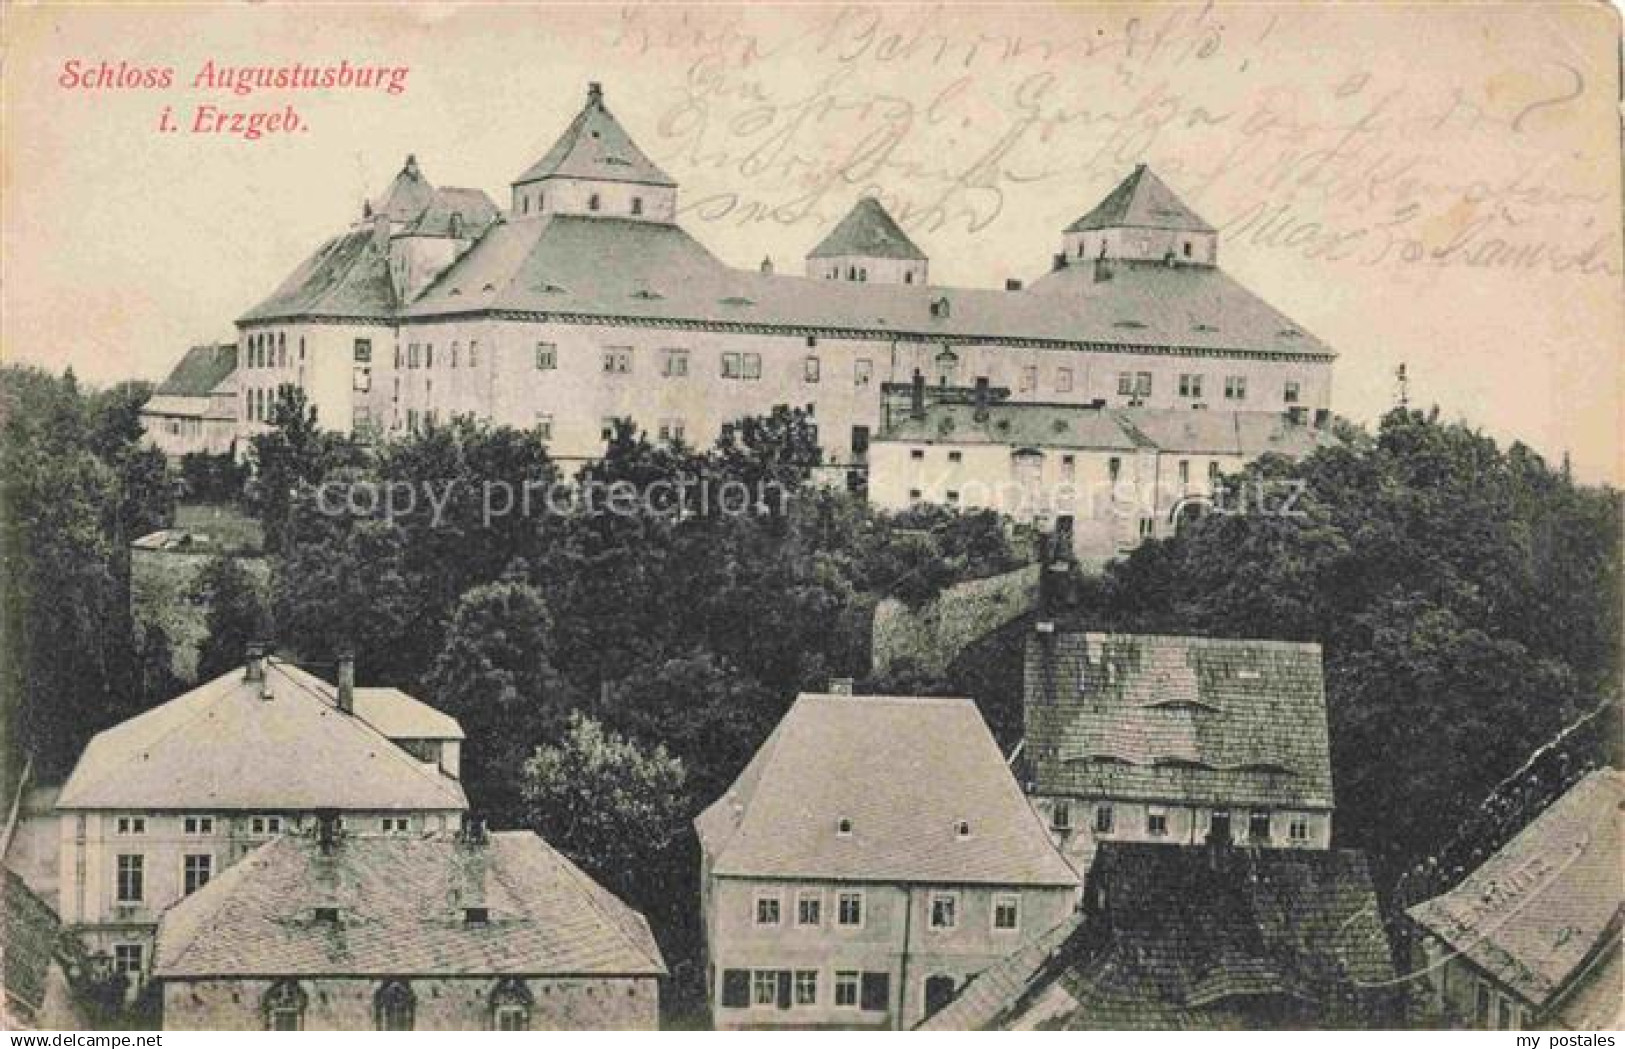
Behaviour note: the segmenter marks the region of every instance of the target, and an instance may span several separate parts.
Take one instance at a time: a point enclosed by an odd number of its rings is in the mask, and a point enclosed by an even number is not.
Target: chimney
[[[247,648],[244,680],[254,682],[262,682],[264,678],[263,646],[256,644],[250,644]]]
[[[830,679],[828,687],[829,694],[841,696],[852,696],[854,691],[854,679],[850,677],[838,677]]]
[[[925,414],[925,404],[924,400],[925,382],[923,374],[919,369],[915,369],[912,374],[910,394],[910,416],[915,419],[923,419]]]
[[[989,386],[989,380],[987,376],[978,376],[975,381],[974,400],[974,418],[979,421],[985,420],[988,415],[990,393]]]
[[[1010,292],[1021,291],[1023,288],[1023,283],[1020,279],[1012,278],[1005,279],[1005,290]]]
[[[354,654],[346,649],[338,654],[337,667],[337,706],[340,711],[347,714],[354,714],[354,689],[355,677]]]
[[[587,101],[588,106],[594,106],[601,107],[603,104],[603,92],[600,82],[589,82],[588,88]]]

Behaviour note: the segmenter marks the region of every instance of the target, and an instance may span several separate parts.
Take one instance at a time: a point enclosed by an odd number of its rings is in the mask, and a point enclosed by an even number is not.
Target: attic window
[[[837,822],[837,832],[838,836],[850,836],[853,832],[853,824],[851,819],[847,817],[840,817]]]
[[[949,299],[945,296],[932,301],[930,305],[930,316],[938,318],[949,318],[951,310]]]
[[[1237,670],[1236,674],[1237,680],[1260,680],[1262,675],[1259,670],[1252,668],[1242,668]]]
[[[483,285],[482,291],[488,293],[495,292],[494,284],[490,283],[485,283],[487,284]]]
[[[959,840],[963,840],[968,839],[971,835],[971,830],[969,822],[965,820],[961,820],[957,822],[955,830],[956,836]]]
[[[453,287],[448,294],[452,297],[457,297],[461,295],[461,290],[457,287]]]
[[[1114,322],[1114,327],[1125,329],[1144,329],[1147,325],[1136,320],[1121,320]]]
[[[738,296],[729,296],[719,300],[722,304],[730,306],[751,306],[755,304],[754,301],[746,297]]]
[[[1298,338],[1302,336],[1302,332],[1296,329],[1290,328],[1280,330],[1277,334],[1281,337],[1286,338]]]
[[[488,908],[483,906],[464,908],[464,918],[466,926],[485,926],[489,924],[490,917]]]
[[[1192,325],[1192,330],[1198,332],[1218,332],[1217,327],[1209,324],[1199,322]]]
[[[633,298],[645,300],[658,300],[664,298],[661,294],[651,289],[645,288],[636,289],[632,294]]]
[[[319,924],[337,925],[339,921],[339,912],[337,907],[318,907],[314,909],[314,921]]]

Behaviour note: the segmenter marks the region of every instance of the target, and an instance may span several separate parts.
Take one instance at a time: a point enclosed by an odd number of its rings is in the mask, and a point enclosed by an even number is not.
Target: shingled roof
[[[398,304],[389,271],[387,247],[380,247],[372,230],[356,229],[328,240],[268,297],[239,318],[239,323],[311,317],[327,317],[382,321],[394,317]]]
[[[851,256],[922,261],[927,257],[898,225],[877,198],[866,196],[859,199],[848,213],[809,254],[808,258],[827,258]]]
[[[1410,917],[1537,1008],[1568,992],[1570,979],[1601,950],[1617,953],[1625,904],[1622,880],[1621,808],[1625,803],[1625,773],[1603,769],[1585,777],[1451,891],[1409,909]],[[1603,1009],[1611,1020],[1619,1011],[1619,984],[1615,975],[1612,1010]]]
[[[1250,804],[1325,809],[1333,808],[1326,706],[1320,645],[1272,641],[1070,632],[1030,637],[1025,658],[1025,758],[1034,792],[1041,795],[1118,798],[1209,805]]]
[[[1082,266],[1059,270],[1026,292],[838,281],[730,268],[677,225],[606,217],[553,214],[496,224],[402,312],[406,319],[495,313],[545,319],[611,318],[752,328],[850,332],[855,337],[1038,341],[1048,345],[1090,347],[1180,347],[1223,354],[1336,357],[1329,348],[1214,267],[1119,262],[1112,281],[1085,279]],[[932,308],[945,299],[950,309]]]
[[[57,799],[58,810],[97,809],[311,811],[321,809],[392,811],[462,811],[468,803],[459,783],[412,756],[363,718],[338,711],[332,686],[290,664],[266,659],[264,687],[237,669],[93,737]],[[373,691],[368,703],[388,704],[388,695]]]
[[[1211,233],[1214,229],[1196,214],[1159,178],[1143,162],[1093,209],[1070,225],[1065,232],[1077,232],[1114,228],[1143,228]]]
[[[511,830],[477,842],[448,833],[419,838],[342,836],[325,849],[314,835],[287,835],[263,846],[164,913],[157,935],[154,976],[165,979],[247,976],[662,976],[666,970],[646,921],[535,834]],[[484,922],[469,924],[465,913],[470,907],[487,909]],[[316,908],[335,908],[337,922],[317,919]]]
[[[821,878],[857,881],[1053,885],[1076,885],[1078,876],[1060,856],[1007,767],[975,705],[970,699],[801,695],[728,792],[694,821],[714,874],[721,876]],[[837,833],[842,819],[851,821],[850,834]],[[967,836],[957,834],[959,821],[969,824]]]
[[[1363,854],[1355,851],[1178,848],[1155,844],[1103,841],[1089,874],[1085,918],[1063,943],[1046,950],[1043,943],[974,978],[954,1004],[921,1026],[932,1029],[1159,1029],[1381,1027],[1395,1023],[1392,956]]]
[[[589,86],[586,105],[550,149],[512,183],[517,185],[554,177],[586,179],[673,187],[677,184],[642,152],[605,105],[601,85],[594,83]]]
[[[161,383],[153,391],[154,396],[208,397],[213,390],[237,369],[237,348],[235,343],[212,343],[191,347]]]

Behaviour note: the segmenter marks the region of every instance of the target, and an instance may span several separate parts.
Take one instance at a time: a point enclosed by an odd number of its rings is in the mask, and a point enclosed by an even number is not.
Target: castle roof
[[[248,680],[242,671],[233,671],[98,734],[89,743],[56,801],[58,810],[104,809],[310,811],[321,809],[396,811],[465,811],[467,799],[459,783],[411,755],[386,736],[385,729],[401,722],[420,724],[426,719],[415,699],[404,709],[392,709],[392,690],[367,690],[368,700],[355,717],[338,710],[333,687],[294,665],[266,658],[263,682]],[[372,724],[361,712],[369,712],[382,723]]]
[[[1035,794],[1134,799],[1175,804],[1284,806],[1330,809],[1333,804],[1328,727],[1320,645],[1279,641],[1071,632],[1030,638],[1025,656],[1025,759]]]
[[[1126,227],[1211,233],[1215,230],[1179,199],[1169,187],[1142,163],[1092,210],[1067,227],[1066,233]]]
[[[208,397],[216,387],[237,369],[237,348],[235,342],[194,346],[189,349],[154,392],[154,396]]]
[[[801,695],[729,790],[694,821],[703,846],[712,857],[710,871],[719,876],[808,878],[858,881],[1073,886],[1079,878],[1059,854],[1014,779],[974,703],[966,698]],[[838,830],[842,820],[850,821],[848,833]],[[962,820],[969,833],[957,833]]]
[[[911,240],[877,199],[867,196],[859,199],[850,211],[818,245],[808,254],[808,258],[859,257],[924,261],[927,257]]]
[[[601,86],[593,82],[589,87],[587,102],[575,119],[549,150],[514,181],[515,185],[556,177],[643,184],[675,188],[676,183],[643,153],[605,105]]]
[[[286,835],[262,846],[167,911],[158,930],[154,972],[159,978],[216,978],[230,976],[663,976],[666,971],[646,920],[594,881],[534,833],[510,830],[476,841],[448,833],[415,838],[341,836],[326,847],[312,835]],[[484,922],[468,923],[465,908],[485,908]],[[336,920],[317,920],[317,907],[336,910]]]

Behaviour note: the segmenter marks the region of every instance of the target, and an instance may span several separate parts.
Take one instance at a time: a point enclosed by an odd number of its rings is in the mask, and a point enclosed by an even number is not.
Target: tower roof
[[[590,83],[585,107],[544,156],[513,181],[516,185],[553,177],[575,178],[673,187],[677,184],[638,148],[629,135],[604,104],[601,85]]]
[[[1066,233],[1126,227],[1211,233],[1215,230],[1176,196],[1169,187],[1142,163],[1092,210],[1069,226]]]
[[[913,243],[877,199],[866,196],[859,199],[851,210],[809,254],[807,258],[826,258],[852,256],[909,260],[924,260],[928,257]]]
[[[414,155],[408,155],[402,168],[383,195],[371,204],[371,213],[385,215],[393,222],[408,222],[418,217],[431,202],[435,194],[435,188],[422,174]]]

